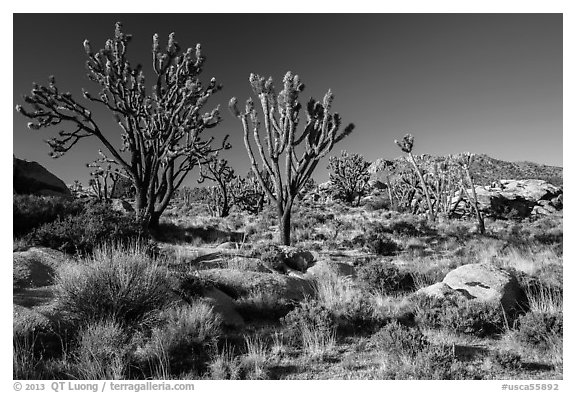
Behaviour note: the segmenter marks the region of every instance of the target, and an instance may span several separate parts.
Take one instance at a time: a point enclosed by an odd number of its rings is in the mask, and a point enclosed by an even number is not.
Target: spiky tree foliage
[[[200,178],[198,179],[198,183],[203,183],[206,179],[211,180],[216,183],[216,186],[210,187],[209,190],[209,208],[213,215],[216,215],[220,217],[226,217],[229,215],[232,201],[232,197],[230,194],[231,181],[236,177],[233,170],[228,164],[227,160],[223,159],[215,159],[200,167]]]
[[[412,153],[414,142],[414,137],[410,134],[406,134],[401,141],[395,140],[395,143],[400,147],[403,152],[407,153],[409,160],[412,164],[416,173],[417,174],[422,185],[422,187],[426,200],[428,208],[428,217],[429,221],[435,221],[435,214],[434,207],[431,200],[429,191],[425,180],[420,169],[417,164]]]
[[[335,189],[337,195],[347,203],[358,206],[362,197],[368,192],[370,175],[368,171],[370,163],[365,161],[364,157],[356,153],[350,155],[344,149],[339,157],[333,156],[329,158],[329,164],[327,169],[330,170],[329,176],[331,184]]]
[[[304,88],[297,75],[287,72],[283,79],[283,89],[277,94],[271,78],[267,79],[258,75],[251,74],[249,79],[253,90],[261,104],[264,127],[264,135],[262,135],[261,123],[252,98],[247,100],[244,112],[239,111],[235,97],[230,100],[231,112],[241,120],[244,131],[244,142],[254,171],[258,180],[270,199],[276,205],[280,226],[280,242],[286,245],[290,245],[290,233],[291,211],[295,199],[306,182],[310,178],[318,163],[333,147],[337,143],[352,132],[354,127],[352,123],[340,131],[341,119],[338,114],[330,112],[334,95],[329,89],[321,103],[311,98],[306,107],[307,122],[301,133],[297,135],[301,105],[297,99]],[[260,156],[261,165],[257,162],[250,139],[250,130]],[[263,170],[271,174],[273,188],[266,184],[262,177]],[[283,168],[280,159],[284,157]]]
[[[99,158],[90,163],[86,164],[88,167],[93,169],[90,173],[89,185],[97,199],[101,201],[108,201],[118,195],[117,189],[121,179],[130,177],[129,175],[120,168],[117,167],[114,160],[108,159],[102,151],[99,151]]]
[[[245,177],[237,176],[231,183],[231,193],[233,200],[233,204],[243,211],[245,211],[251,214],[257,214],[261,212],[268,201],[265,189],[260,184],[256,176],[251,169]],[[270,176],[267,172],[263,172],[262,178],[269,188],[274,187],[273,186]]]
[[[306,196],[307,195],[317,189],[317,185],[313,178],[309,178],[304,184],[301,189],[298,195],[298,200],[303,200]]]
[[[17,111],[33,120],[27,125],[33,129],[45,128],[67,123],[72,129],[60,131],[58,136],[47,141],[52,150],[51,155],[56,158],[66,153],[81,139],[95,137],[99,139],[111,155],[110,159],[128,173],[136,189],[136,209],[147,219],[150,226],[156,226],[160,216],[167,206],[174,192],[182,183],[187,174],[199,163],[210,160],[216,151],[229,147],[225,137],[220,148],[211,146],[214,138],[203,139],[204,130],[217,126],[221,119],[217,108],[208,113],[200,113],[203,107],[211,96],[221,88],[213,77],[205,88],[199,79],[205,60],[199,44],[194,49],[188,48],[183,54],[173,32],[169,37],[166,49],[161,49],[158,34],[153,35],[152,52],[152,64],[154,72],[152,93],[148,93],[141,65],[134,66],[127,60],[127,52],[131,36],[123,32],[121,23],[116,23],[114,38],[107,40],[103,49],[94,52],[89,41],[84,41],[89,79],[100,86],[100,90],[95,96],[83,90],[83,95],[86,100],[103,106],[112,113],[119,127],[122,142],[121,146],[115,146],[97,123],[91,111],[66,92],[61,92],[56,86],[54,78],[50,77],[48,86],[34,85],[30,95],[23,98],[32,107],[31,111],[18,104]]]
[[[462,180],[462,189],[466,195],[472,206],[475,212],[477,218],[478,224],[478,229],[479,233],[484,234],[485,230],[484,220],[482,215],[478,206],[478,202],[477,195],[475,189],[474,180],[470,172],[470,167],[473,161],[475,155],[468,152],[464,152],[453,157],[455,161],[461,169]],[[472,197],[471,199],[466,187],[469,186],[471,190]]]

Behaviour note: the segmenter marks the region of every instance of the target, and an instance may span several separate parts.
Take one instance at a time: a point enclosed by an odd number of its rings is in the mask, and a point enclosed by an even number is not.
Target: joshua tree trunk
[[[417,165],[413,155],[410,151],[408,154],[411,162],[414,167],[422,185],[422,188],[425,195],[428,208],[428,217],[429,221],[434,222],[435,220],[434,208],[430,197],[428,188],[421,172]]]
[[[485,229],[484,220],[482,215],[479,209],[478,204],[477,196],[473,179],[468,169],[467,167],[465,171],[469,182],[471,186],[472,198],[471,203],[474,208],[478,222],[479,227],[478,228],[480,234],[484,234],[485,233]]]
[[[279,223],[278,223],[280,234],[280,240],[283,245],[289,246],[291,243],[291,208],[285,209],[280,206],[279,205],[278,210]]]

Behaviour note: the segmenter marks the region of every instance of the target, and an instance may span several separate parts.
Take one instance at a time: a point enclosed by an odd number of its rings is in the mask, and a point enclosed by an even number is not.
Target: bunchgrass
[[[78,262],[65,263],[59,267],[55,281],[55,291],[59,307],[77,321],[89,321],[112,320],[123,324],[134,325],[150,323],[157,312],[171,303],[174,298],[171,288],[171,277],[169,271],[160,261],[149,256],[136,244],[126,246],[105,244],[96,250],[92,256],[84,258]]]

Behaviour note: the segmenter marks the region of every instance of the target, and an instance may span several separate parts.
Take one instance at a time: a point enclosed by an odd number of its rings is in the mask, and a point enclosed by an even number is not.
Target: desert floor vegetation
[[[293,246],[275,245],[278,227],[269,206],[257,217],[233,211],[228,217],[201,216],[196,210],[180,210],[176,200],[159,226],[167,230],[160,235],[136,230],[137,222],[128,216],[108,214],[109,222],[97,225],[112,227],[117,239],[97,235],[100,227],[86,228],[87,234],[61,230],[59,238],[46,245],[43,226],[64,227],[77,216],[103,210],[97,206],[77,208],[27,198],[14,203],[34,203],[33,207],[18,206],[19,215],[29,209],[47,209],[37,224],[30,221],[15,240],[14,285],[15,298],[13,351],[14,379],[76,378],[81,379],[462,379],[562,379],[563,306],[562,255],[562,217],[511,221],[487,219],[485,234],[477,234],[475,222],[463,220],[428,222],[426,218],[382,209],[299,202],[293,211]],[[439,298],[421,293],[456,268],[473,264],[488,264],[513,273],[527,298],[524,308],[509,312],[498,304],[453,297]]]

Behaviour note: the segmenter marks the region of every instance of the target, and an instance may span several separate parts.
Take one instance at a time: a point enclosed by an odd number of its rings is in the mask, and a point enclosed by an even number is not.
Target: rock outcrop
[[[13,157],[13,178],[14,192],[18,194],[31,194],[49,196],[55,196],[72,197],[71,192],[63,181],[36,162],[23,160]]]
[[[494,183],[490,186],[479,186],[475,187],[480,210],[484,213],[485,216],[505,219],[514,218],[524,218],[534,215],[546,215],[559,214],[563,207],[563,191],[562,187],[557,187],[542,180],[532,179],[525,180],[504,180]],[[465,213],[461,206],[457,206],[455,210],[456,215]],[[454,204],[458,201],[454,198]]]

